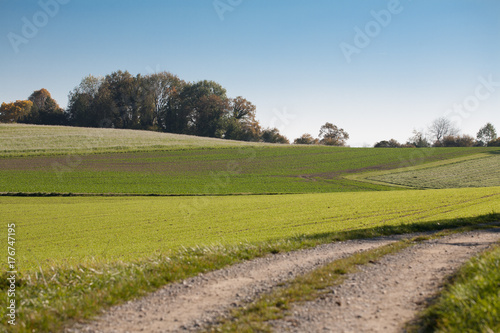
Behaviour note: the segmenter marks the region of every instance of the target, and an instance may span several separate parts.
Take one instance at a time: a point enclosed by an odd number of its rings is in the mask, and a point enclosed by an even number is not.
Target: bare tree
[[[455,126],[448,118],[441,117],[434,120],[428,129],[429,132],[432,136],[436,143],[440,143],[443,138],[447,136],[454,136],[458,134],[459,130]]]

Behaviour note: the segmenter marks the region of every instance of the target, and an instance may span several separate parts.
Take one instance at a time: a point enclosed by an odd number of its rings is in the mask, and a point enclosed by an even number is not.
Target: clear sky
[[[66,106],[68,93],[87,75],[105,75],[117,70],[127,70],[134,75],[167,70],[188,81],[214,80],[226,88],[230,97],[243,96],[257,106],[257,117],[263,125],[276,127],[291,140],[306,132],[316,136],[322,123],[331,122],[348,131],[351,137],[348,143],[352,146],[373,145],[376,141],[393,138],[405,142],[414,129],[425,129],[434,118],[446,116],[455,121],[465,134],[475,135],[480,127],[491,121],[500,132],[500,0],[402,0],[398,1],[358,0],[43,0],[0,0],[0,103],[25,99],[35,90],[47,88],[62,107]]]

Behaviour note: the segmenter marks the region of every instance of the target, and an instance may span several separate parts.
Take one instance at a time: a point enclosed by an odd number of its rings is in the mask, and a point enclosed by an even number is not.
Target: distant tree
[[[424,148],[429,147],[431,146],[425,135],[422,131],[413,130],[413,136],[409,138],[406,144],[406,146],[411,146],[419,148]]]
[[[319,140],[317,138],[313,138],[311,134],[305,133],[307,134],[304,134],[300,137],[295,139],[294,142],[294,144],[307,144],[305,145],[319,144]]]
[[[319,136],[320,140],[320,144],[334,146],[345,146],[346,142],[349,138],[349,134],[343,129],[337,127],[337,126],[327,122],[320,129]]]
[[[394,139],[390,139],[389,141],[384,140],[376,143],[374,146],[376,148],[401,148],[402,146],[399,142]]]
[[[99,116],[99,113],[97,109],[97,101],[104,78],[90,75],[82,79],[81,83],[70,92],[68,98],[69,100],[67,110],[70,124],[77,126],[94,127],[98,127],[101,121],[102,126],[102,120]]]
[[[54,125],[63,125],[67,123],[67,116],[64,111],[51,96],[49,92],[45,89],[42,89],[35,91],[29,96],[28,100],[32,102],[33,104],[30,110],[30,113],[24,117],[21,121],[27,123],[37,124]]]
[[[27,116],[30,112],[33,105],[32,101],[26,100],[17,100],[19,101],[8,103],[2,103],[0,110],[0,122],[10,123],[15,122]]]
[[[483,146],[488,144],[488,143],[497,139],[497,135],[495,127],[490,123],[488,123],[480,129],[477,134],[477,138],[479,145]]]
[[[491,147],[500,147],[500,137],[495,140],[488,142],[488,146]]]
[[[178,96],[186,83],[177,76],[168,72],[162,72],[149,75],[143,78],[146,91],[145,97],[142,99],[152,104],[153,112],[151,122],[151,127],[155,129],[166,130],[173,127],[174,120],[179,106]]]
[[[468,135],[461,135],[463,136],[458,135],[454,136],[450,135],[451,136],[446,136],[442,138],[442,139],[439,143],[441,147],[470,147],[474,146],[475,142],[476,142],[474,138]]]
[[[448,118],[441,117],[434,120],[429,127],[428,130],[434,140],[435,144],[439,145],[441,139],[447,136],[453,136],[458,134],[459,130],[455,126]]]
[[[280,134],[278,129],[276,128],[267,128],[262,131],[261,135],[261,139],[263,142],[272,143],[289,144],[289,140],[284,136]]]
[[[191,84],[186,85],[180,95],[181,101],[181,106],[179,118],[180,122],[177,129],[180,133],[212,137],[223,137],[225,132],[224,126],[226,122],[229,112],[229,100],[226,95],[226,90],[216,82],[204,80]]]
[[[233,99],[230,99],[230,112],[229,112],[226,124],[226,130],[224,138],[228,139],[248,141],[259,141],[261,132],[261,128],[259,123],[256,119],[256,106],[241,96],[239,96]]]

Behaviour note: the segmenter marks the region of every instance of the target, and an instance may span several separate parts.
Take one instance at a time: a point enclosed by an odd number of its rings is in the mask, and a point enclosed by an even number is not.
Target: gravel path
[[[276,332],[402,332],[406,323],[414,318],[416,312],[420,310],[429,298],[439,290],[444,280],[468,259],[500,239],[500,229],[468,232],[422,243],[404,250],[396,254],[387,256],[375,263],[360,267],[360,272],[350,275],[342,285],[332,288],[330,293],[320,299],[295,306],[290,317],[273,323]]]
[[[394,236],[367,240],[356,240],[322,245],[312,249],[298,251],[282,254],[273,255],[241,263],[230,267],[191,278],[180,283],[171,284],[143,298],[112,308],[91,324],[75,326],[65,332],[181,332],[199,329],[202,325],[212,322],[221,315],[227,314],[229,309],[242,304],[253,299],[260,294],[269,290],[278,284],[332,261],[351,255],[355,252],[375,248],[403,238],[406,236]]]

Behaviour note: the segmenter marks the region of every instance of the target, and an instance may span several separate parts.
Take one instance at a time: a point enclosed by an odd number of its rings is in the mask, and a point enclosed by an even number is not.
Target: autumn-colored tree
[[[29,114],[31,109],[33,105],[33,102],[26,100],[17,100],[19,101],[8,103],[3,103],[0,107],[0,122],[10,123],[15,122],[25,117]]]
[[[42,89],[34,91],[28,98],[33,104],[29,114],[23,118],[23,122],[36,124],[57,125],[63,125],[67,122],[66,115],[64,111],[51,96],[47,89],[42,88]]]
[[[294,140],[294,144],[304,144],[308,145],[317,144],[319,143],[319,140],[317,138],[313,138],[311,134],[305,133],[307,134],[303,134],[301,137],[297,138]]]
[[[320,144],[334,146],[345,146],[346,142],[349,138],[349,134],[343,129],[336,126],[328,122],[320,128],[319,136],[320,140]]]

